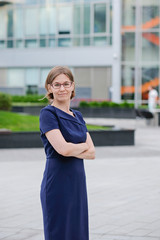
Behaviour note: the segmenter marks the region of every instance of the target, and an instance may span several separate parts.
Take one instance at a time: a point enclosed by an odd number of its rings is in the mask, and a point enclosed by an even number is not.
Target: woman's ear
[[[51,85],[49,84],[47,84],[48,92],[51,93],[52,92],[51,89]]]
[[[75,88],[75,84],[76,83],[72,82],[73,91]]]

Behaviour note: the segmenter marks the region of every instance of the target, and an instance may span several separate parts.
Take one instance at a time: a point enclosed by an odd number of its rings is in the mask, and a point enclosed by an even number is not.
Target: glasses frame
[[[58,83],[60,86],[58,87],[56,87],[52,84],[49,84],[55,89],[60,89],[63,84],[64,89],[65,88],[66,90],[66,88],[70,88],[72,86],[73,82],[71,81],[67,81],[62,84]],[[66,82],[70,83],[70,86],[66,86],[68,87],[64,86],[64,85]]]

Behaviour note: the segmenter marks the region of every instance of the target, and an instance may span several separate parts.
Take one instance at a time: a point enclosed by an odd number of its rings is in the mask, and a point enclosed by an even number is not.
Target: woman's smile
[[[66,96],[68,94],[66,93],[62,93],[57,95],[61,96]]]

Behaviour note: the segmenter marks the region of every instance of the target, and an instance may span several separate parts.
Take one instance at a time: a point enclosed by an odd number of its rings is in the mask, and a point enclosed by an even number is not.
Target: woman
[[[152,87],[154,86],[150,86],[149,88],[148,101],[148,108],[150,112],[154,113],[156,108],[158,98],[158,94],[157,90]]]
[[[45,240],[89,240],[88,223],[88,210],[86,184],[84,167],[83,162],[83,158],[88,159],[95,159],[95,151],[93,143],[89,134],[86,128],[85,123],[80,112],[72,109],[70,109],[70,101],[75,95],[75,85],[73,76],[70,70],[66,67],[57,66],[50,71],[46,80],[45,87],[47,91],[47,96],[51,103],[51,104],[43,108],[40,113],[40,124],[41,138],[43,142],[47,159],[41,187],[41,199],[43,214]]]

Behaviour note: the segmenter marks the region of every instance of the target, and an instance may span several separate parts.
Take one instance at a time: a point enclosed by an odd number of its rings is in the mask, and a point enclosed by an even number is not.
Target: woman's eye
[[[54,84],[55,87],[60,87],[60,84],[56,83],[58,84]]]
[[[69,86],[70,84],[71,83],[68,82],[64,83],[64,86]]]

